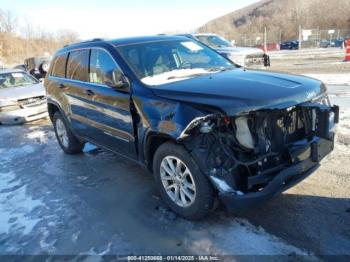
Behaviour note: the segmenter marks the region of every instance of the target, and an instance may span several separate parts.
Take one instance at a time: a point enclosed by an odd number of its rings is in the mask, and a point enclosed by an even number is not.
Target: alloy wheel
[[[65,126],[62,120],[61,119],[57,119],[56,122],[56,128],[57,136],[61,144],[66,148],[68,148],[69,144],[69,141],[67,131]]]
[[[181,207],[188,207],[192,205],[195,201],[196,197],[196,187],[194,179],[189,169],[182,160],[176,157],[171,156],[167,156],[162,160],[160,168],[161,181],[166,192],[170,199],[176,204]]]

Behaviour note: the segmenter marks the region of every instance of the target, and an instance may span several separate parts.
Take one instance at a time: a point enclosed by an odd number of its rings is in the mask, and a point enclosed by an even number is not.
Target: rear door
[[[90,49],[73,50],[69,54],[67,63],[66,76],[65,80],[61,83],[61,87],[64,91],[65,98],[69,107],[69,111],[68,116],[70,120],[73,131],[77,134],[81,136],[87,136],[91,132],[90,129],[91,128],[89,122],[90,115],[89,106],[90,95],[88,91],[88,73]]]

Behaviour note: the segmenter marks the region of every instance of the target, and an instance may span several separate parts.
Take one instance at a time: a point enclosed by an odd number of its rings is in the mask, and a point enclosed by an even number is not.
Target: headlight
[[[334,112],[330,112],[329,117],[329,124],[328,122],[329,130],[330,132],[334,131],[336,125],[335,120],[335,114]]]
[[[13,111],[19,109],[20,109],[20,107],[16,101],[6,100],[0,100],[0,112],[6,112]]]
[[[16,101],[8,100],[0,100],[0,107],[14,106],[18,104],[17,103]]]
[[[244,147],[248,149],[254,149],[255,147],[254,140],[249,128],[248,123],[248,119],[245,117],[239,117],[241,118],[236,118],[235,122],[236,128],[236,137],[239,143]]]

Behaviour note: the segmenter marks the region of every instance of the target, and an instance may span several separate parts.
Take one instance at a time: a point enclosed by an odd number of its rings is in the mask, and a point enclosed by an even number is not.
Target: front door
[[[92,140],[101,145],[113,150],[129,156],[136,159],[136,152],[132,116],[130,110],[130,93],[110,87],[105,83],[106,75],[114,71],[117,76],[122,74],[120,69],[112,56],[105,49],[93,48],[90,54],[90,61],[88,83],[85,88],[85,93],[89,95],[85,104],[86,109],[89,113],[88,119],[89,123],[89,130],[86,135]]]

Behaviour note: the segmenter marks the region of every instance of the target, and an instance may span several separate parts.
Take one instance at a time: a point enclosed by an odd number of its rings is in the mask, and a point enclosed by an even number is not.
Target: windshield
[[[230,42],[223,38],[215,35],[197,35],[196,38],[201,42],[211,47],[215,48],[232,47],[234,46],[230,43]]]
[[[8,73],[0,73],[0,89],[15,87],[30,85],[38,83],[38,81],[28,74],[24,72],[10,72]]]
[[[186,79],[206,74],[210,74],[231,69],[236,68],[234,65],[219,54],[207,47],[191,40],[185,40],[183,41],[161,41],[127,45],[118,47],[120,53],[141,81],[146,84],[153,86]]]

